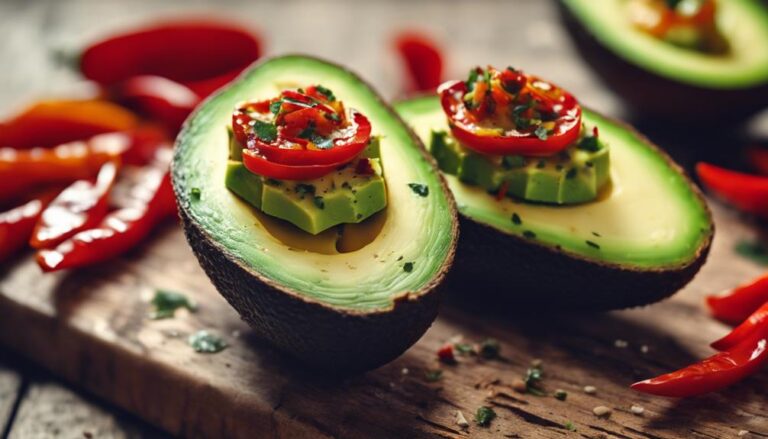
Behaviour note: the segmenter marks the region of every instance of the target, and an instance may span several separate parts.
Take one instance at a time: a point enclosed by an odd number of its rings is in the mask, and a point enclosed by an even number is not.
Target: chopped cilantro
[[[409,273],[412,272],[414,265],[414,263],[412,262],[407,262],[403,264],[403,269],[404,271]]]
[[[189,336],[188,343],[197,353],[216,353],[225,349],[228,345],[223,339],[205,330],[201,330]]]
[[[523,236],[526,238],[530,239],[534,239],[536,238],[536,234],[532,231],[528,230],[526,230],[523,232]]]
[[[283,183],[279,180],[271,178],[267,178],[265,181],[266,184],[272,186],[281,186],[282,184]]]
[[[430,382],[435,382],[441,379],[442,377],[443,371],[439,369],[434,369],[436,370],[430,370],[426,371],[425,375],[425,379]]]
[[[474,352],[474,350],[471,344],[467,343],[456,343],[455,342],[454,347],[457,352],[462,355],[466,355],[470,354]]]
[[[516,225],[521,225],[522,223],[521,217],[516,213],[513,213],[511,219],[512,223]]]
[[[418,183],[409,183],[408,185],[414,193],[422,197],[426,197],[429,193],[429,189],[427,185],[422,184]]]
[[[325,205],[324,202],[324,198],[321,196],[316,196],[313,198],[313,202],[316,207],[320,209],[324,209]]]
[[[191,197],[195,200],[199,200],[201,197],[201,192],[200,188],[194,187],[192,189],[191,187],[190,193]]]
[[[175,292],[164,290],[157,290],[151,302],[150,302],[153,308],[149,318],[156,319],[161,319],[170,318],[174,316],[176,309],[185,308],[192,312],[195,312],[197,308],[195,303],[182,294]]]
[[[335,122],[340,122],[340,116],[336,113],[323,113],[325,118]]]
[[[312,135],[313,136],[315,129],[315,125],[314,121],[309,121],[307,125],[298,135],[299,138],[306,139],[310,139]]]
[[[269,108],[271,113],[275,115],[277,115],[279,112],[281,108],[283,101],[282,99],[278,99],[270,104]]]
[[[600,245],[592,241],[588,240],[585,240],[586,244],[596,249],[600,249]]]
[[[277,137],[277,127],[273,124],[254,119],[252,122],[255,134],[261,140],[265,142],[273,142]]]
[[[326,97],[326,99],[330,102],[332,102],[336,100],[336,98],[333,92],[329,89],[319,84],[315,86],[315,88],[319,93]]]
[[[503,168],[508,169],[520,168],[526,165],[526,160],[523,156],[515,155],[509,156],[504,156],[501,162]]]
[[[536,166],[538,169],[542,169],[546,167],[546,161],[542,159],[543,160],[539,160]]]
[[[493,409],[486,406],[482,406],[477,409],[475,416],[475,421],[479,426],[484,427],[488,427],[491,423],[497,416]]]
[[[570,421],[566,421],[564,425],[563,426],[566,430],[574,432],[577,431],[577,430],[574,424]]]
[[[768,247],[758,240],[752,241],[743,240],[737,243],[734,249],[736,253],[752,261],[761,265],[768,265]]]
[[[542,370],[537,367],[533,367],[528,369],[525,376],[524,381],[526,388],[526,392],[538,396],[544,396],[545,394],[540,387],[540,383],[542,379]]]
[[[314,195],[316,190],[314,186],[315,185],[300,183],[296,185],[295,190],[296,194],[302,199],[307,195]]]
[[[597,137],[593,136],[584,136],[578,143],[577,148],[583,150],[591,152],[595,152],[600,150],[600,145]]]
[[[474,89],[475,83],[477,82],[479,74],[478,69],[482,73],[482,69],[478,68],[474,68],[470,70],[467,81],[465,82],[467,89],[468,92],[472,92]]]
[[[534,133],[539,139],[543,141],[548,139],[549,135],[548,131],[544,126],[540,125],[535,129]]]
[[[498,340],[492,338],[488,338],[483,341],[480,346],[480,354],[484,357],[489,359],[498,357],[501,348],[500,344]]]
[[[576,177],[578,172],[576,168],[574,167],[575,168],[570,168],[567,172],[565,176],[566,179],[572,179]]]
[[[567,392],[561,389],[557,389],[554,394],[554,397],[559,400],[561,401],[565,401],[566,400],[568,395]]]

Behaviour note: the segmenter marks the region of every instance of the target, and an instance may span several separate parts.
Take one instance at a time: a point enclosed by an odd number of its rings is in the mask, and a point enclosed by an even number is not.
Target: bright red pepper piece
[[[108,201],[110,192],[116,178],[119,165],[115,160],[103,165],[95,182],[88,180],[78,180],[64,190],[45,208],[37,222],[29,244],[34,248],[51,248],[79,232],[96,226],[105,216],[109,206]]]
[[[109,132],[129,130],[138,125],[139,120],[133,113],[113,103],[99,100],[52,100],[38,102],[11,119],[0,123],[0,147],[24,149],[36,147],[48,148],[70,142],[87,139],[96,135]]]
[[[768,218],[768,177],[752,175],[729,170],[713,165],[705,163],[697,163],[696,171],[704,186],[730,204],[745,212],[764,218]]]
[[[403,32],[396,37],[395,42],[395,46],[405,65],[408,75],[408,86],[411,92],[423,91],[434,92],[442,81],[443,71],[443,57],[440,50],[434,42],[424,35],[412,32]]]
[[[185,20],[164,22],[111,37],[89,46],[82,55],[80,67],[84,76],[104,86],[110,86],[136,76],[149,75],[161,76],[184,85],[203,98],[232,80],[246,67],[259,58],[261,50],[259,41],[255,35],[234,24],[207,20]]]
[[[174,197],[168,168],[171,152],[167,150],[160,150],[159,154],[163,158],[145,168],[137,187],[132,188],[130,196],[124,205],[117,210],[108,214],[97,228],[82,231],[50,250],[40,250],[37,254],[37,261],[41,268],[46,272],[83,267],[105,261],[118,256],[140,244],[158,224],[176,212]]]
[[[671,373],[636,383],[631,386],[635,390],[660,396],[675,397],[687,397],[700,395],[720,390],[731,385],[760,370],[768,358],[768,325],[762,325],[728,350],[718,353],[700,362]]]
[[[57,190],[47,190],[39,195],[35,198],[19,206],[7,211],[0,213],[0,262],[2,262],[25,247],[40,215],[45,207],[56,194]]]
[[[724,337],[712,343],[711,346],[720,351],[724,351],[732,348],[755,332],[760,330],[768,326],[768,301],[767,301],[755,311],[737,327]]]
[[[712,314],[717,319],[725,323],[735,325],[741,323],[761,306],[768,301],[768,273],[745,285],[742,285],[724,294],[707,296],[706,300]]]
[[[109,93],[113,99],[150,119],[164,125],[174,137],[186,118],[194,109],[201,100],[197,94],[186,86],[176,82],[160,76],[145,75],[130,78],[111,87]]]
[[[447,343],[440,348],[437,353],[438,359],[442,362],[447,363],[451,363],[455,362],[455,358],[453,344]]]

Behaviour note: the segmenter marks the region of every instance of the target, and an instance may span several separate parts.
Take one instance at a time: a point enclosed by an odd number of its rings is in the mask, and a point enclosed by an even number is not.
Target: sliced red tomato
[[[453,135],[465,146],[480,153],[492,155],[506,155],[547,156],[557,153],[577,141],[581,128],[581,108],[577,100],[569,93],[554,84],[512,69],[501,72],[490,67],[486,70],[476,69],[468,81],[453,81],[443,84],[439,89],[442,107],[448,118]]]

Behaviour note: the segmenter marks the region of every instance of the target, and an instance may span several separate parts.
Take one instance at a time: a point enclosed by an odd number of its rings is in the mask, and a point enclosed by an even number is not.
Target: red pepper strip
[[[696,167],[697,173],[702,182],[706,187],[729,203],[743,211],[764,218],[768,218],[768,177],[757,176],[729,170],[705,163],[698,163]]]
[[[474,122],[464,102],[463,98],[467,91],[467,87],[465,81],[452,81],[442,85],[438,91],[441,97],[441,103],[444,111],[448,117],[452,133],[462,144],[480,153],[494,155],[518,154],[530,156],[549,156],[560,151],[575,142],[578,138],[581,127],[581,107],[570,94],[563,93],[563,109],[556,122],[555,131],[545,140],[541,140],[532,132],[508,130],[503,134],[484,134],[480,132],[481,128]],[[482,86],[486,82],[478,81],[478,85]]]
[[[165,130],[158,126],[150,125],[145,125],[126,133],[119,133],[126,137],[128,144],[127,149],[122,153],[121,160],[123,164],[130,165],[143,166],[152,162],[159,150],[165,147],[169,148],[173,146]]]
[[[434,42],[425,36],[411,32],[405,32],[398,35],[395,40],[395,46],[405,65],[408,75],[409,91],[425,91],[434,92],[442,81],[443,69],[443,58],[440,51]]]
[[[135,76],[146,75],[161,76],[185,85],[202,98],[227,83],[260,56],[260,43],[255,35],[233,24],[206,20],[192,21],[171,21],[117,35],[91,45],[82,54],[80,68],[85,77],[105,86],[111,86]]]
[[[154,121],[161,123],[175,136],[186,118],[201,100],[196,93],[186,86],[171,80],[158,76],[145,75],[130,78],[110,88],[109,95],[118,102]]]
[[[318,165],[285,165],[271,161],[261,156],[258,152],[251,150],[243,149],[243,163],[246,168],[253,173],[267,177],[282,180],[310,180],[319,178],[332,172],[347,163],[346,161],[337,163]]]
[[[97,100],[63,100],[59,101],[44,101],[36,103],[8,121],[0,123],[0,147],[7,147],[23,149],[38,147],[48,148],[74,141],[87,139],[96,135],[109,132],[129,130],[139,124],[139,120],[133,113],[113,103]]]
[[[168,159],[160,160],[144,169],[144,174],[138,186],[130,191],[132,197],[127,205],[107,215],[98,228],[82,231],[58,245],[55,249],[37,251],[37,261],[43,271],[48,272],[82,267],[105,261],[118,256],[140,244],[158,224],[176,212],[173,192],[168,167],[170,151],[161,151]]]
[[[0,262],[4,261],[11,256],[25,247],[33,230],[38,218],[45,207],[56,194],[56,190],[49,190],[39,195],[38,197],[10,210],[0,213]]]
[[[768,301],[768,274],[760,277],[748,284],[742,285],[724,294],[707,296],[706,300],[711,312],[714,317],[722,322],[735,325],[743,321],[762,305]]]
[[[36,225],[29,244],[34,248],[51,248],[79,232],[96,226],[105,216],[109,207],[108,202],[110,191],[116,178],[119,165],[115,160],[102,166],[95,183],[88,180],[78,180],[64,190],[45,208]]]
[[[633,384],[632,388],[639,391],[656,395],[672,397],[686,397],[699,395],[720,390],[741,380],[759,370],[765,364],[768,357],[768,325],[762,325],[759,329],[754,331],[727,351],[718,353],[700,362],[674,372]]]
[[[763,328],[768,327],[768,300],[763,305],[754,312],[741,324],[724,337],[712,343],[711,346],[720,351],[728,350],[732,348],[755,332]]]
[[[751,165],[761,174],[768,175],[768,149],[755,146],[756,147],[750,147],[747,151],[747,156]]]

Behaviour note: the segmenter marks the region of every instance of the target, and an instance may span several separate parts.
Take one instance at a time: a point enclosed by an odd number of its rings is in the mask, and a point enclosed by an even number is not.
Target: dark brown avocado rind
[[[391,309],[361,311],[330,306],[273,281],[242,262],[195,223],[189,215],[190,194],[186,189],[187,170],[180,164],[178,151],[180,140],[191,127],[190,123],[205,105],[205,101],[187,120],[177,138],[177,152],[172,167],[172,179],[181,219],[187,240],[200,264],[219,292],[254,330],[258,336],[310,366],[318,368],[332,375],[347,375],[373,369],[394,360],[418,340],[436,318],[441,292],[441,285],[453,262],[458,236],[458,223],[456,207],[443,176],[439,174],[435,160],[429,155],[418,137],[378,95],[377,103],[408,130],[409,136],[421,155],[438,176],[440,192],[446,197],[452,227],[446,231],[452,238],[448,252],[437,274],[418,291],[406,291],[394,295]],[[270,60],[266,59],[256,63],[242,74],[242,79],[249,71]],[[372,90],[368,83],[342,67],[333,65],[344,70]],[[205,100],[214,100],[221,91]]]
[[[722,123],[742,121],[768,107],[768,84],[740,89],[719,89],[699,87],[677,81],[658,75],[629,62],[602,44],[579,20],[561,0],[557,0],[561,20],[571,35],[579,55],[590,68],[614,91],[616,95],[627,103],[638,117],[672,118],[683,123],[700,123],[716,120]]]
[[[691,281],[707,259],[714,234],[714,223],[688,263],[679,266],[654,269],[638,268],[599,261],[538,243],[535,238],[529,239],[509,234],[460,214],[461,231],[455,264],[447,280],[453,290],[468,291],[513,306],[522,311],[534,306],[536,310],[545,309],[591,311],[602,311],[635,307],[650,304],[671,296]],[[664,152],[629,125],[606,117],[614,123],[633,133],[665,159],[669,166],[682,174],[696,196],[703,205],[707,206],[702,194],[683,169]],[[711,217],[708,206],[707,213]]]

